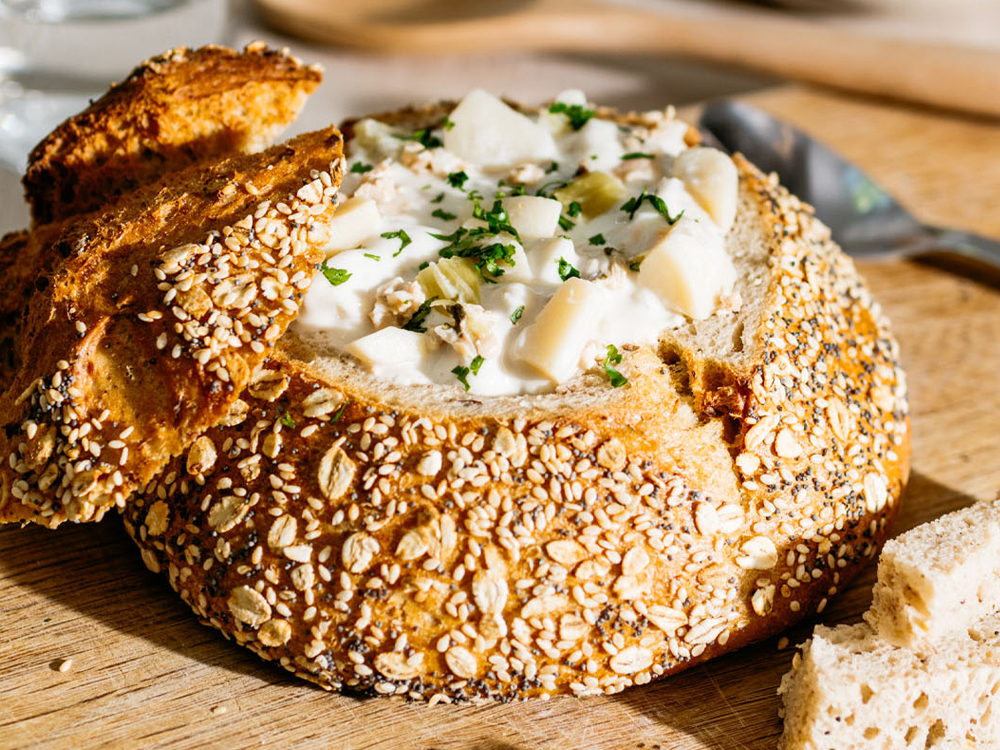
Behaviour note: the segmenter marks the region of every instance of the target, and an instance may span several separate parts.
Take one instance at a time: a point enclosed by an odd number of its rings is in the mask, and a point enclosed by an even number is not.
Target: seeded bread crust
[[[242,53],[218,46],[208,46],[198,49],[178,48],[146,61],[83,112],[65,121],[32,150],[23,182],[35,224],[42,224],[90,211],[165,174],[217,156],[263,148],[294,119],[307,96],[319,85],[322,76],[318,68],[303,66],[296,58],[258,42],[248,45]]]
[[[736,258],[749,246],[761,255],[737,285],[745,304],[737,326],[741,344],[728,358],[707,351],[698,330],[722,324],[699,322],[663,334],[659,347],[627,347],[620,369],[630,382],[615,390],[598,367],[545,396],[476,398],[453,386],[402,387],[376,380],[348,358],[331,356],[286,333],[276,354],[256,371],[230,426],[211,429],[152,481],[125,511],[126,527],[140,547],[147,567],[162,572],[203,621],[262,656],[323,687],[439,701],[505,700],[559,693],[611,693],[677,671],[773,633],[825,603],[877,552],[896,513],[908,471],[909,431],[904,381],[888,326],[854,269],[807,207],[739,157],[741,210],[727,241]]]
[[[0,396],[18,370],[21,320],[40,272],[49,270],[67,254],[67,247],[55,243],[67,220],[112,202],[119,196],[161,178],[166,173],[242,151],[259,150],[291,122],[321,77],[317,69],[305,67],[287,55],[255,42],[240,53],[219,47],[173,50],[143,64],[83,112],[65,121],[33,150],[24,181],[34,220],[32,231],[13,232],[0,239],[0,278],[5,279],[0,295]]]
[[[92,216],[68,223],[56,242],[68,255],[56,268],[39,276],[26,318],[21,345],[24,364],[0,400],[0,521],[31,521],[53,527],[64,521],[98,520],[110,507],[119,506],[203,431],[226,416],[258,365],[295,315],[320,259],[343,167],[341,137],[334,128],[304,135],[259,154],[241,155],[169,174]]]

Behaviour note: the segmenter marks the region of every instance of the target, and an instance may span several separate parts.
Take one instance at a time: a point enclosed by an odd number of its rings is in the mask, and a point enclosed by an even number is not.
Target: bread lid
[[[334,127],[316,131],[254,155],[238,154],[206,163],[192,153],[201,144],[197,133],[216,133],[221,138],[206,150],[213,153],[260,146],[255,123],[264,138],[293,117],[306,90],[316,85],[316,71],[272,85],[273,98],[287,103],[280,115],[256,107],[227,122],[222,109],[250,101],[261,86],[241,87],[235,80],[253,80],[263,67],[264,48],[252,47],[241,56],[220,48],[181,54],[175,52],[141,66],[121,87],[157,75],[184,80],[213,61],[219,95],[196,98],[197,121],[172,142],[180,155],[164,167],[162,155],[143,155],[138,127],[116,145],[111,136],[149,105],[148,90],[167,87],[143,85],[126,104],[115,88],[86,112],[60,126],[35,152],[35,157],[57,142],[67,144],[58,170],[44,155],[34,164],[41,173],[65,172],[74,192],[33,196],[36,217],[67,216],[124,192],[124,196],[97,212],[35,227],[25,256],[23,237],[5,244],[4,265],[21,268],[5,298],[10,308],[34,287],[20,339],[21,368],[0,400],[0,454],[0,521],[32,521],[53,527],[64,521],[98,520],[112,505],[122,506],[136,487],[146,482],[205,429],[226,418],[252,372],[292,320],[319,260],[342,169],[342,139]],[[180,122],[191,99],[159,99],[161,122]],[[106,146],[103,158],[83,159],[89,140]],[[118,160],[126,164],[119,173],[107,165]],[[157,162],[164,176],[150,183]],[[87,192],[103,191],[100,201]]]

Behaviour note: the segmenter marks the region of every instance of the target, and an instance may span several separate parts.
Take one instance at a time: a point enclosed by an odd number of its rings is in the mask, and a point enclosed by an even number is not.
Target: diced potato
[[[683,181],[687,189],[724,233],[730,229],[735,219],[738,199],[738,173],[735,165],[730,157],[717,149],[704,147],[697,147],[684,150],[675,158],[672,173]]]
[[[571,203],[578,202],[585,217],[592,217],[602,214],[615,206],[626,195],[626,190],[623,184],[616,177],[604,172],[592,172],[575,179],[571,182],[553,193],[553,197],[559,201],[568,209]]]
[[[397,130],[386,124],[370,118],[365,118],[356,122],[353,128],[353,145],[364,149],[368,158],[378,160],[390,156],[396,156],[401,149],[403,142],[394,136]]]
[[[580,264],[580,259],[571,240],[565,237],[558,237],[541,243],[531,251],[530,257],[534,274],[537,280],[552,284],[559,284],[563,281],[558,272],[560,257],[577,269]]]
[[[480,299],[480,275],[473,262],[467,258],[444,258],[427,266],[419,272],[416,278],[428,299],[435,297],[445,300],[478,303]]]
[[[725,249],[722,234],[714,225],[706,220],[699,221],[684,216],[672,227],[664,230],[640,266],[638,280],[640,284],[656,292],[666,306],[694,319],[702,319],[710,316],[715,310],[720,296],[731,292],[737,274]]]
[[[509,266],[505,263],[499,266],[505,272],[494,280],[499,282],[516,282],[527,283],[533,281],[533,271],[528,257],[523,247],[518,242],[511,242],[514,246],[514,254],[512,258],[514,263],[513,267]]]
[[[614,121],[592,118],[579,130],[576,136],[576,151],[583,159],[587,169],[593,172],[612,169],[619,165],[624,150],[619,140],[618,125]]]
[[[594,283],[580,278],[571,278],[561,285],[530,326],[525,330],[520,348],[520,356],[522,360],[556,383],[562,382],[575,374],[579,368],[581,354],[606,313],[607,299],[605,289]]]
[[[559,200],[538,196],[521,195],[507,197],[502,200],[502,207],[507,213],[511,224],[522,238],[537,238],[552,237],[555,233],[563,207]]]
[[[426,336],[420,333],[390,326],[351,342],[345,346],[345,350],[360,360],[370,368],[382,366],[394,366],[418,363],[427,351],[428,342]]]
[[[371,199],[354,197],[346,200],[337,210],[328,227],[329,240],[325,248],[328,256],[345,250],[356,248],[365,240],[378,232],[381,225],[381,216],[377,204]]]
[[[514,110],[497,98],[482,89],[471,90],[448,117],[453,126],[444,132],[444,146],[458,156],[470,162],[486,167],[511,167],[521,162],[551,160],[557,153],[554,141],[547,129]]]

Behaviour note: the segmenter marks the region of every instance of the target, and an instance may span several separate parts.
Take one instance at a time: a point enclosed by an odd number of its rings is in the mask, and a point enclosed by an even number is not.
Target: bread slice
[[[35,224],[43,224],[93,210],[169,172],[222,155],[263,149],[294,119],[308,95],[319,85],[322,76],[317,68],[304,66],[296,59],[256,41],[241,53],[215,45],[196,49],[178,48],[146,61],[83,112],[65,121],[32,150],[23,182]]]
[[[331,128],[302,136],[257,155],[241,155],[171,173],[89,217],[69,223],[56,242],[69,254],[57,267],[37,278],[22,336],[23,365],[0,401],[0,456],[0,521],[33,521],[52,527],[64,521],[96,520],[156,474],[171,455],[179,454],[197,435],[226,416],[258,364],[293,317],[320,259],[343,165],[340,133]]]
[[[818,626],[811,640],[794,659],[792,671],[783,677],[779,692],[784,698],[784,730],[779,747],[783,750],[905,750],[911,748],[994,748],[1000,746],[1000,717],[993,710],[994,695],[1000,690],[1000,615],[988,615],[969,627],[942,636],[934,653],[922,655],[884,642],[866,623],[833,627]]]
[[[965,630],[970,624],[1000,609],[1000,501],[977,503],[917,527],[886,543],[878,564],[878,576],[872,606],[863,617],[881,638],[894,645],[923,652],[942,648],[942,639],[945,635]]]
[[[595,367],[547,394],[485,397],[445,385],[406,386],[378,379],[353,359],[290,332],[277,351],[255,374],[230,424],[211,429],[149,485],[125,511],[126,524],[150,569],[163,572],[200,618],[255,652],[324,687],[437,700],[515,699],[538,695],[612,693],[679,670],[782,629],[825,603],[876,553],[898,508],[908,469],[909,435],[904,380],[888,325],[854,269],[807,207],[739,157],[739,211],[726,248],[741,274],[736,287],[744,302],[740,312],[663,331],[657,345],[629,346],[619,367],[628,385],[613,388],[603,369]],[[407,110],[383,119],[415,129],[441,126],[449,106]]]
[[[319,84],[320,72],[313,67],[306,67],[287,55],[254,42],[241,53],[219,47],[172,50],[145,63],[81,113],[65,121],[32,151],[24,181],[34,220],[31,232],[12,232],[0,240],[0,276],[5,282],[0,292],[0,395],[18,370],[21,320],[39,274],[52,268],[69,252],[65,245],[57,242],[67,220],[113,202],[117,197],[156,180],[171,171],[243,151],[255,151],[269,144],[297,115],[307,95]]]

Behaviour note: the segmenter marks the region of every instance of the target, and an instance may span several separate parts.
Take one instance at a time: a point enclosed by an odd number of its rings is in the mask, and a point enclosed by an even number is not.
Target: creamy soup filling
[[[653,343],[664,329],[715,314],[731,314],[739,305],[733,265],[724,248],[724,237],[735,219],[738,177],[732,159],[718,150],[685,146],[687,126],[668,112],[645,115],[640,125],[623,125],[596,117],[581,92],[567,91],[537,116],[525,116],[485,91],[473,90],[438,127],[412,131],[368,119],[359,121],[348,147],[347,169],[321,275],[314,281],[295,326],[299,333],[353,356],[376,375],[403,384],[452,384],[476,394],[516,394],[549,391],[590,367],[603,367],[613,386],[626,382],[616,369],[622,345]]]

